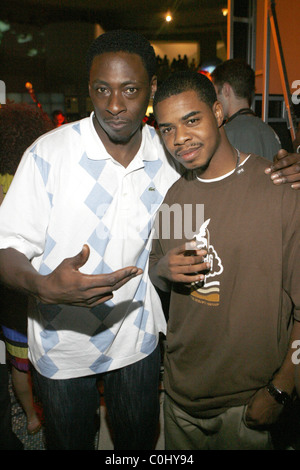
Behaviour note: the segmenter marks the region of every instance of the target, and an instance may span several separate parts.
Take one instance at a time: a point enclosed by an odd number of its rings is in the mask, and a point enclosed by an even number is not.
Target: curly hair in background
[[[14,175],[24,151],[39,137],[43,134],[54,128],[53,124],[48,116],[33,105],[9,103],[0,107],[0,174],[9,174]]]
[[[41,429],[41,418],[35,406],[30,378],[30,363],[28,357],[27,332],[27,318],[28,300],[25,295],[11,290],[0,284],[0,329],[6,345],[7,357],[11,365],[11,372],[13,388],[26,414],[27,422],[27,432],[31,435],[36,434]],[[53,124],[46,114],[33,105],[9,103],[0,107],[0,205],[3,200],[14,176],[24,151],[41,135],[54,128]]]

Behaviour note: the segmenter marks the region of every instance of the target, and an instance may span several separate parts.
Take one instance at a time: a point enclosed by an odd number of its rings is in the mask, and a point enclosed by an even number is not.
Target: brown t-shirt
[[[259,157],[251,156],[236,172],[221,180],[204,183],[195,178],[182,178],[171,187],[161,208],[162,218],[156,225],[161,236],[157,233],[154,238],[150,266],[169,250],[189,240],[191,229],[198,232],[203,221],[201,240],[207,246],[212,267],[202,288],[192,289],[172,284],[168,327],[165,366],[165,385],[167,393],[184,409],[193,416],[203,417],[215,415],[229,407],[245,404],[257,389],[266,385],[281,364],[286,354],[294,307],[294,317],[300,322],[300,192],[291,189],[289,185],[275,186],[264,172],[269,162]],[[170,218],[165,208],[173,205],[175,215]],[[180,232],[180,210],[183,217],[182,236]],[[188,222],[193,207],[193,228]],[[205,216],[201,219],[201,204]],[[166,228],[170,228],[170,237]]]

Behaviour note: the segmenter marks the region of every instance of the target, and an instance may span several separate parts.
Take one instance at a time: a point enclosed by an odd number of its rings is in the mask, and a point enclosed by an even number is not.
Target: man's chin
[[[197,171],[197,174],[199,174],[199,176],[205,172],[209,166],[210,162],[211,161],[209,161],[204,164],[199,164],[199,162],[190,162],[182,161],[180,162],[183,167],[188,170]]]
[[[108,137],[110,141],[114,144],[126,144],[131,140],[132,136],[132,134],[128,136],[129,135],[109,135],[108,133]]]

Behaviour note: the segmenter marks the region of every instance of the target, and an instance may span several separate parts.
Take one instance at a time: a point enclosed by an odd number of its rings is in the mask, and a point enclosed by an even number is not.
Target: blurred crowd
[[[177,58],[178,59],[174,58],[170,61],[166,54],[162,59],[159,54],[156,56],[157,66],[157,71],[158,81],[162,81],[171,73],[176,71],[193,70],[195,71],[197,68],[197,64],[194,57],[190,62],[186,54],[182,58],[181,54],[178,54]]]

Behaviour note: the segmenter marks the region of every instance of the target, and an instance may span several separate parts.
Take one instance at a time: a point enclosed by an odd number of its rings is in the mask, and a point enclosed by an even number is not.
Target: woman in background
[[[8,289],[0,284],[0,323],[6,346],[8,360],[11,366],[12,382],[15,393],[26,414],[27,420],[27,430],[29,434],[35,434],[41,429],[41,423],[34,405],[30,373],[30,363],[28,359],[27,330],[27,318],[28,298],[20,293]],[[9,188],[24,151],[40,136],[54,127],[47,115],[33,105],[8,103],[0,108],[0,204],[1,204]]]

